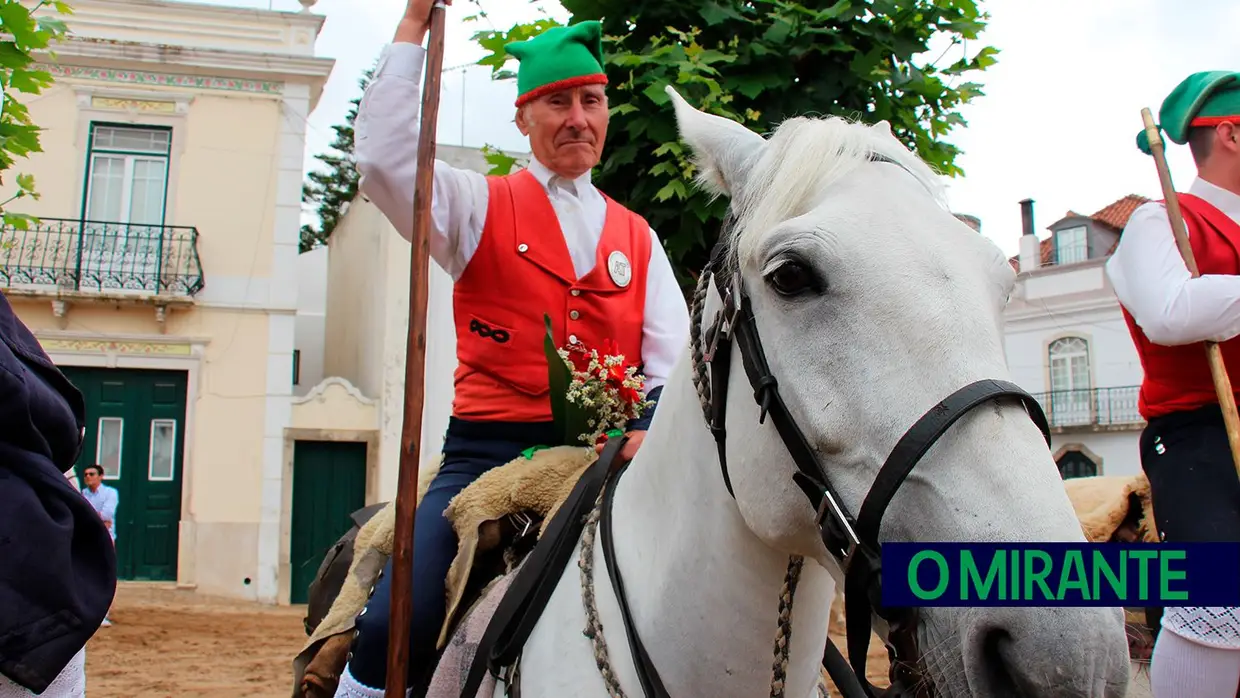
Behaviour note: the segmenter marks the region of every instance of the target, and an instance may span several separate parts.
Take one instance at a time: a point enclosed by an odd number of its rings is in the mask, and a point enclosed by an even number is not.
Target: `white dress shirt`
[[[1106,265],[1106,271],[1118,299],[1152,342],[1166,346],[1189,344],[1207,340],[1221,342],[1240,334],[1240,275],[1205,274],[1193,280],[1178,250],[1164,205],[1151,201],[1141,206],[1133,213],[1122,234],[1118,246]],[[1240,221],[1240,196],[1197,177],[1187,192],[1213,205],[1234,221]]]
[[[387,217],[402,236],[412,240],[413,206],[425,48],[415,44],[399,42],[384,47],[374,75],[362,98],[355,122],[355,156],[361,177],[359,187]],[[480,242],[488,206],[488,186],[484,175],[435,160],[430,251],[433,259],[455,280],[459,279]],[[642,347],[647,392],[664,384],[678,356],[688,342],[689,310],[659,238],[652,228],[652,250],[648,268]],[[575,271],[580,279],[596,265],[596,255],[604,224],[606,207],[604,198],[591,182],[589,172],[572,181],[556,175],[534,158],[528,169],[546,190],[566,240]]]

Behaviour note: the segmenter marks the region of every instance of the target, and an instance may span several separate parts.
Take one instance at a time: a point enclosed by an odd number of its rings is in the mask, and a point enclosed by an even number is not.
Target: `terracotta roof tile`
[[[1094,213],[1088,217],[1119,230],[1123,229],[1133,213],[1137,208],[1151,200],[1145,197],[1133,194],[1129,194]]]

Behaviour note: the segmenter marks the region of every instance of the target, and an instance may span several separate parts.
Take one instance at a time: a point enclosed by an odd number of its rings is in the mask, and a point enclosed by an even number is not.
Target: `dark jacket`
[[[4,295],[0,292],[0,674],[35,693],[43,692],[100,626],[112,602],[116,587],[116,558],[110,536],[99,515],[64,474],[74,465],[84,435],[85,413],[83,396],[50,361],[33,335],[17,317]]]

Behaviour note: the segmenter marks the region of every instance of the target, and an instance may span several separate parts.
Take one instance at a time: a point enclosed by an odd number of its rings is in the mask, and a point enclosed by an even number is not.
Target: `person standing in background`
[[[117,538],[115,517],[119,503],[119,494],[116,489],[104,483],[104,469],[102,465],[94,464],[85,468],[83,476],[85,483],[81,490],[83,495],[99,514],[111,537],[114,547]],[[100,625],[107,627],[113,625],[109,617],[105,617]]]

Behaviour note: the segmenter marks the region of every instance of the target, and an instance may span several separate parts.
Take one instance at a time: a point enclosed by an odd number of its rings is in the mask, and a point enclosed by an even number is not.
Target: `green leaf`
[[[10,228],[20,230],[28,230],[33,226],[37,226],[40,222],[38,218],[30,215],[5,211],[3,215],[4,228]]]
[[[14,69],[9,78],[9,85],[12,89],[27,93],[37,94],[54,83],[52,77],[49,73],[42,71],[32,71],[21,69]]]
[[[6,33],[12,35],[14,41],[18,46],[43,48],[46,44],[46,36],[39,36],[36,23],[32,19],[29,10],[20,3],[10,0],[0,1],[0,25]]]
[[[645,96],[659,106],[665,106],[671,101],[665,90],[665,86],[659,83],[655,83],[648,86],[643,92]]]
[[[28,192],[34,191],[35,185],[35,181],[33,175],[27,174],[18,174],[16,178],[16,183],[20,190]]]
[[[567,411],[570,406],[566,398],[567,389],[571,381],[571,373],[564,361],[559,355],[553,336],[552,324],[549,315],[544,313],[545,334],[544,341],[544,350],[548,364],[549,398],[555,431],[569,444],[574,439],[570,436]]]
[[[10,69],[15,69],[22,68],[34,61],[30,56],[16,44],[10,41],[0,41],[0,67]]]

